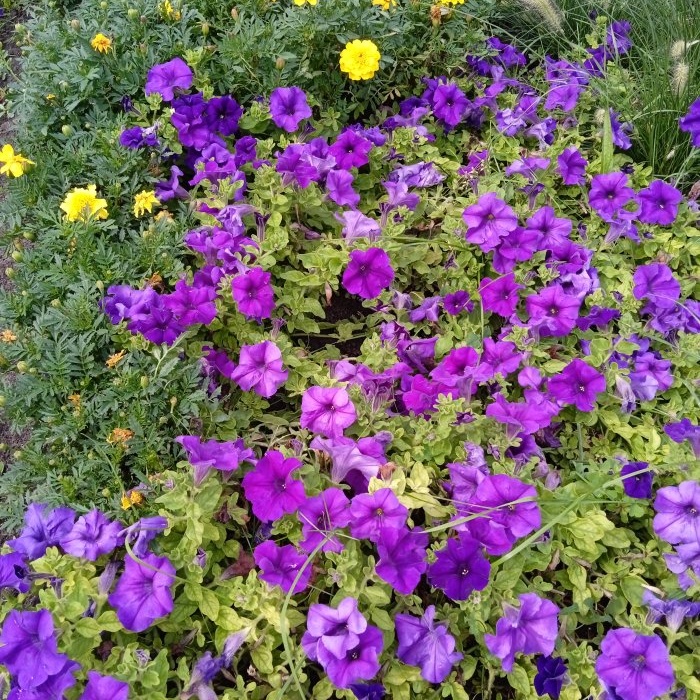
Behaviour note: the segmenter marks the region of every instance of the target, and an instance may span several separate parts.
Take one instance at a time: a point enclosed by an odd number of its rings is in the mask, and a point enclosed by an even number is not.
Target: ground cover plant
[[[181,233],[185,249],[155,284],[127,271],[101,290],[98,304],[116,354],[138,347],[148,382],[183,367],[196,368],[208,419],[170,438],[181,459],[177,469],[150,469],[144,481],[124,494],[121,512],[32,503],[22,528],[0,555],[0,584],[5,589],[0,656],[12,698],[563,697],[700,697],[697,668],[698,482],[700,442],[698,388],[698,205],[627,156],[628,128],[602,101],[590,77],[607,68],[606,53],[587,64],[530,60],[516,48],[493,37],[470,53],[457,77],[425,76],[424,85],[395,110],[344,128],[297,85],[281,87],[248,104],[213,91],[207,66],[177,54],[146,69],[115,142],[128,169],[155,173],[152,182],[135,185],[129,203],[134,216]],[[55,210],[62,229],[85,244],[114,227],[120,196],[90,181],[65,188]],[[338,56],[338,69],[353,79],[372,80],[381,70],[381,43],[349,43]],[[677,126],[691,144],[700,145],[700,102],[695,102]],[[601,46],[619,46],[626,29],[601,27]],[[31,170],[15,151],[2,154],[9,169]],[[112,441],[126,454],[132,438],[118,425]]]

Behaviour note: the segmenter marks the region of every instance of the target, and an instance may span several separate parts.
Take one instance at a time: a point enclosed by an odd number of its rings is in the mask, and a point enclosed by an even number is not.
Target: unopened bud
[[[210,30],[210,24],[207,22],[203,22],[201,26],[201,31],[204,36],[208,35]]]
[[[127,16],[131,19],[135,19],[139,17],[139,13],[137,9],[133,8],[129,8],[127,12]]]
[[[233,20],[238,20],[239,15],[236,7],[233,7],[231,10],[230,14]]]
[[[62,132],[64,136],[68,137],[72,135],[74,132],[74,130],[72,126],[68,124],[64,124],[61,128],[61,132]]]
[[[275,64],[277,69],[281,70],[285,67],[286,63],[286,60],[282,57],[278,57]]]
[[[141,388],[145,388],[144,389],[148,387],[150,382],[149,377],[145,375],[142,375],[140,379],[140,384]]]
[[[75,30],[81,29],[80,28],[80,21],[77,19],[72,19],[70,22],[70,27]]]

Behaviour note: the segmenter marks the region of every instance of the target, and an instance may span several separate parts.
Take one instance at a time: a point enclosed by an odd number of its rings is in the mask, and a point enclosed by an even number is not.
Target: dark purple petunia
[[[203,442],[199,436],[187,436],[183,435],[175,438],[175,442],[181,443],[187,454],[187,458],[194,469],[194,485],[199,486],[212,468],[225,472],[235,471],[243,461],[252,462],[254,457],[253,451],[245,447],[243,439],[239,439],[233,442],[221,442],[214,440],[208,440]]]
[[[653,471],[648,469],[649,465],[647,462],[629,462],[622,466],[620,474],[623,478],[622,483],[626,495],[633,498],[644,499],[648,499],[652,497]]]
[[[690,442],[694,455],[700,459],[700,426],[693,425],[689,419],[685,418],[679,422],[667,424],[664,428],[665,433],[675,442],[680,444],[686,440]]]
[[[663,540],[672,544],[700,542],[700,484],[696,481],[687,480],[682,482],[676,486],[669,486],[658,489],[653,506],[656,513],[653,522],[653,528],[656,534]]]
[[[156,65],[151,68],[147,75],[145,87],[145,94],[150,95],[155,93],[160,94],[163,100],[167,102],[171,102],[175,98],[175,89],[186,90],[190,88],[194,77],[192,71],[181,58],[177,57],[166,63]]]
[[[537,673],[534,679],[534,687],[539,697],[547,695],[553,700],[558,700],[567,677],[567,667],[563,660],[557,657],[547,656],[539,656],[536,661]]]
[[[405,525],[408,515],[408,509],[400,503],[391,489],[384,488],[371,493],[357,494],[351,501],[350,511],[352,518],[350,525],[350,531],[352,536],[358,539],[367,539],[373,542],[378,542],[382,528],[402,529]]]
[[[400,595],[410,595],[414,591],[427,568],[426,555],[426,549],[429,543],[429,536],[419,528],[411,530],[404,526],[400,528],[392,527],[385,527],[380,531],[377,543],[377,549],[379,556],[379,560],[375,568],[377,575],[392,586]]]
[[[435,606],[430,605],[421,618],[406,614],[396,614],[395,621],[398,643],[397,656],[399,660],[408,665],[420,667],[422,678],[430,683],[441,683],[448,677],[455,663],[461,660],[464,656],[459,652],[455,651],[455,639],[448,631],[446,623],[434,624]]]
[[[629,628],[610,629],[600,643],[600,654],[596,660],[595,669],[601,681],[615,693],[622,700],[651,700],[667,693],[674,684],[674,674],[667,647],[663,640],[657,635],[642,635]]]
[[[469,313],[474,310],[474,305],[470,298],[469,294],[463,290],[458,290],[458,291],[445,295],[443,302],[444,311],[453,316],[456,316],[465,311]]]
[[[700,98],[698,98],[690,105],[688,113],[679,120],[679,127],[681,131],[691,134],[691,142],[694,147],[700,148]]]
[[[566,294],[562,287],[556,283],[543,289],[537,294],[531,295],[526,298],[526,310],[530,319],[530,325],[537,328],[540,336],[547,336],[560,337],[568,335],[576,325],[582,300],[572,295]]]
[[[337,167],[343,170],[349,170],[354,167],[359,168],[365,165],[369,162],[369,154],[373,147],[372,142],[350,129],[346,129],[339,135],[334,143],[330,147],[328,152],[335,160]]]
[[[379,657],[383,648],[383,637],[381,631],[376,627],[368,625],[366,630],[359,637],[358,644],[353,648],[346,651],[342,657],[338,657],[324,646],[319,646],[318,655],[318,661],[324,669],[332,683],[339,688],[346,688],[360,680],[368,680],[372,678],[378,673],[380,668]]]
[[[75,512],[68,508],[62,508],[50,509],[46,504],[34,503],[27,508],[24,518],[24,526],[19,537],[6,543],[14,550],[26,556],[30,561],[42,557],[49,546],[58,546],[63,538],[69,534],[73,527],[75,519]]]
[[[95,509],[78,519],[71,530],[61,541],[61,546],[66,553],[92,561],[96,561],[102,555],[111,553],[114,549],[122,544],[124,539],[122,533],[123,525],[117,521],[110,521],[103,513]]]
[[[633,292],[635,299],[648,299],[657,309],[674,309],[681,292],[680,284],[674,276],[672,271],[667,265],[659,263],[651,263],[637,267],[633,277],[635,285]]]
[[[274,342],[267,340],[255,345],[242,345],[240,352],[239,363],[228,377],[236,383],[245,391],[253,391],[260,396],[267,398],[274,396],[278,390],[286,381],[289,375],[283,364],[281,352]]]
[[[382,700],[385,696],[386,692],[383,686],[379,684],[352,684],[348,686],[358,700]]]
[[[483,590],[489,582],[490,562],[484,557],[482,544],[461,532],[458,539],[449,538],[446,547],[436,552],[436,561],[430,565],[427,573],[428,579],[433,587],[443,590],[448,597],[455,601],[467,600],[474,590]]]
[[[242,484],[246,499],[251,503],[253,512],[258,519],[265,522],[269,522],[277,520],[286,514],[294,513],[307,500],[303,484],[300,480],[291,478],[291,473],[301,467],[302,463],[294,457],[286,458],[279,451],[269,449],[252,470],[243,477]]]
[[[108,599],[109,603],[116,609],[118,619],[127,630],[134,632],[141,632],[145,630],[158,619],[171,613],[174,605],[172,591],[176,569],[167,557],[158,557],[151,553],[145,553],[141,557],[147,568],[128,555],[125,560],[125,567],[115,589]]]
[[[589,204],[603,220],[610,221],[634,196],[634,190],[628,186],[628,176],[621,172],[594,175],[589,192]]]
[[[432,105],[434,114],[443,124],[449,128],[454,128],[461,122],[470,107],[470,103],[460,88],[455,83],[448,83],[437,86],[433,94]]]
[[[304,392],[302,399],[300,424],[302,428],[306,428],[317,434],[332,438],[342,436],[344,430],[350,426],[356,421],[357,413],[347,391],[343,388],[312,386]]]
[[[335,531],[346,527],[351,521],[350,508],[350,502],[340,489],[331,487],[314,496],[307,499],[299,508],[297,514],[302,527],[302,534],[305,538],[298,544],[307,552],[312,552],[317,546],[322,544],[320,551],[341,552],[344,548]]]
[[[526,593],[518,596],[520,603],[518,608],[506,604],[504,614],[496,624],[496,635],[486,634],[484,640],[489,651],[501,660],[504,672],[512,672],[516,653],[531,654],[539,653],[549,655],[553,652],[558,634],[558,608],[555,604],[532,593]]]
[[[64,666],[66,657],[58,653],[53,618],[48,610],[42,609],[35,611],[27,611],[11,610],[4,619],[0,635],[0,661],[14,677],[19,686],[26,689],[38,688],[51,677],[60,673]]]
[[[649,186],[638,193],[637,198],[640,204],[640,211],[638,217],[642,223],[666,226],[671,225],[676,219],[678,212],[678,205],[684,200],[681,192],[674,187],[660,180],[654,180]]]
[[[146,339],[155,344],[163,344],[172,345],[175,341],[185,330],[185,326],[179,323],[173,312],[165,306],[161,297],[156,295],[153,303],[146,314],[137,320],[132,319],[128,325],[130,331],[143,335]]]
[[[30,581],[26,575],[28,564],[23,554],[12,552],[10,553],[0,554],[0,592],[4,588],[12,588],[21,593],[25,593],[29,591],[31,585]]]
[[[496,280],[486,277],[481,280],[479,291],[481,297],[484,310],[493,312],[508,319],[514,313],[519,301],[518,291],[524,288],[524,286],[515,282],[515,278],[514,274],[510,273],[495,279]]]
[[[304,91],[297,87],[294,86],[290,87],[280,87],[273,90],[270,97],[270,112],[273,122],[277,127],[281,128],[290,133],[296,131],[300,122],[304,119],[311,117],[312,113],[311,109],[308,104]]]
[[[82,694],[79,700],[127,700],[129,693],[129,684],[107,675],[102,675],[95,671],[88,671],[88,681]]]
[[[299,593],[307,589],[312,573],[312,568],[310,564],[305,567],[294,586],[295,581],[307,559],[307,555],[299,553],[297,549],[292,545],[279,546],[270,540],[266,540],[256,547],[253,554],[256,565],[260,568],[259,578],[269,584],[279,586],[285,593],[289,593],[294,584],[293,594]]]
[[[585,331],[593,327],[600,329],[604,328],[612,321],[620,318],[621,313],[618,309],[605,308],[597,306],[592,306],[587,316],[578,318],[576,324],[578,328]]]
[[[389,287],[394,278],[394,272],[388,255],[383,249],[374,247],[363,251],[359,250],[351,250],[349,263],[343,273],[342,280],[343,287],[351,294],[355,294],[365,299],[374,299],[385,289]]]
[[[275,306],[274,293],[270,282],[272,274],[259,268],[252,268],[234,278],[231,284],[233,297],[241,314],[258,322],[270,317]]]
[[[205,116],[207,125],[211,131],[217,132],[223,136],[229,136],[233,134],[237,131],[239,121],[243,113],[243,110],[236,100],[229,96],[213,97],[207,102]]]
[[[585,185],[585,171],[588,163],[577,148],[570,147],[566,149],[559,155],[557,160],[559,172],[565,185]]]
[[[483,251],[487,252],[496,248],[502,239],[515,230],[518,224],[518,219],[513,209],[509,206],[494,193],[490,192],[483,195],[476,204],[472,205],[464,210],[462,218],[467,226],[466,241],[479,245]]]
[[[606,390],[605,376],[579,358],[575,358],[558,374],[550,378],[547,385],[549,393],[563,405],[575,405],[580,411],[587,412],[593,411],[595,407],[597,396]]]
[[[183,171],[175,165],[170,168],[170,179],[162,181],[155,184],[154,189],[155,195],[161,203],[175,198],[186,199],[188,195],[187,191],[180,185],[179,178],[183,176]]]
[[[161,297],[163,305],[172,312],[179,323],[183,326],[188,326],[198,324],[209,325],[217,315],[215,300],[217,296],[216,290],[208,287],[197,287],[188,285],[184,279],[179,279],[175,286],[175,291]]]

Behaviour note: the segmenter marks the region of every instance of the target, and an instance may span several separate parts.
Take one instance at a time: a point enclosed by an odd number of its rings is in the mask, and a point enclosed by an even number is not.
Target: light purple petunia
[[[306,428],[315,433],[328,437],[341,437],[344,430],[350,426],[356,421],[357,415],[354,405],[345,389],[336,387],[330,387],[312,386],[304,392],[302,399],[300,424],[302,428]]]
[[[274,124],[288,132],[293,132],[297,130],[300,122],[304,119],[311,117],[312,113],[311,109],[308,104],[305,93],[300,88],[293,86],[291,87],[280,87],[273,90],[270,97],[270,113]]]
[[[381,229],[379,223],[373,219],[356,210],[345,211],[341,214],[336,214],[336,218],[343,224],[342,234],[345,240],[349,243],[359,238],[367,238],[371,241],[375,241],[381,234]]]
[[[532,593],[525,593],[518,596],[521,605],[517,608],[506,604],[504,614],[496,624],[496,635],[486,634],[484,640],[489,651],[501,660],[504,672],[512,672],[516,653],[552,655],[558,634],[558,608],[555,604]]]
[[[700,484],[696,481],[688,480],[682,482],[676,486],[669,486],[658,489],[653,506],[656,513],[653,522],[653,529],[660,538],[672,544],[700,542]]]
[[[326,190],[330,199],[339,206],[348,206],[354,208],[360,203],[360,196],[353,188],[354,177],[351,173],[345,170],[331,170],[326,177]]]
[[[430,683],[441,683],[448,677],[455,663],[461,660],[464,656],[459,652],[455,651],[455,639],[448,631],[446,623],[434,624],[435,606],[431,605],[425,611],[424,615],[420,618],[406,614],[397,614],[395,620],[398,643],[397,656],[404,664],[421,667],[421,677]]]
[[[238,384],[245,391],[253,391],[260,396],[267,398],[271,398],[288,379],[288,372],[283,365],[281,352],[274,342],[267,340],[255,345],[242,345],[240,352],[239,363],[230,374],[230,379]]]
[[[286,458],[279,452],[275,450],[269,450],[257,463],[253,470],[247,473],[242,480],[242,484],[246,499],[251,503],[253,512],[257,518],[264,522],[271,522],[277,520],[286,514],[293,513],[307,500],[303,484],[300,480],[291,478],[291,473],[301,467],[302,463],[294,457]]]
[[[467,226],[466,241],[480,246],[483,252],[487,252],[494,249],[502,239],[518,227],[518,219],[513,209],[509,206],[494,193],[490,192],[483,195],[476,204],[472,205],[464,210],[462,218]]]
[[[170,103],[175,98],[175,90],[186,90],[190,88],[193,82],[193,72],[181,58],[177,57],[170,61],[153,66],[148,72],[145,85],[145,94],[150,95],[155,93],[160,94],[163,100]]]

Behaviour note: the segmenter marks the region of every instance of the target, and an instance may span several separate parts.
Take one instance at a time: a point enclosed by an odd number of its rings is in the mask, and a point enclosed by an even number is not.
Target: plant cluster
[[[171,56],[146,70],[144,96],[129,94],[129,123],[115,137],[130,168],[160,175],[129,189],[139,213],[159,209],[147,229],[181,233],[191,266],[183,254],[157,284],[127,270],[105,287],[99,303],[116,351],[142,347],[146,376],[158,378],[184,366],[197,371],[209,420],[170,435],[183,457],[181,468],[152,470],[149,479],[124,495],[122,513],[31,504],[21,531],[0,556],[0,586],[14,591],[1,603],[0,661],[7,669],[12,698],[350,698],[589,697],[652,700],[670,692],[700,699],[696,670],[700,652],[692,630],[700,572],[700,407],[697,401],[700,308],[696,261],[700,248],[698,204],[627,157],[628,128],[601,100],[594,80],[628,41],[626,26],[612,24],[586,62],[547,59],[541,65],[495,37],[469,55],[460,77],[424,76],[422,89],[376,121],[341,126],[298,86],[278,87],[250,105],[213,91],[207,68],[194,54]],[[119,193],[90,181],[80,192],[65,188],[60,229],[84,245],[116,230],[116,217],[133,216]],[[697,103],[679,124],[685,139],[700,140]],[[120,424],[107,437],[125,455],[136,434]]]

